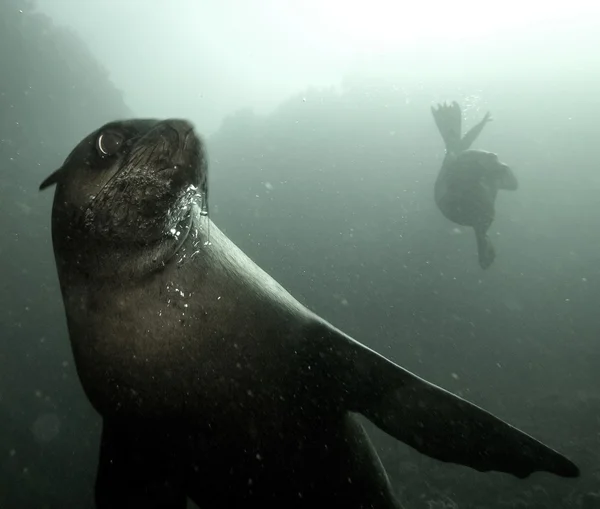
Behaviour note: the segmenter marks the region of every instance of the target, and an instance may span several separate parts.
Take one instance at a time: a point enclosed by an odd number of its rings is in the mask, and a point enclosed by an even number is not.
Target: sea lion
[[[361,414],[387,433],[434,459],[466,465],[480,471],[497,470],[523,478],[538,470],[566,477],[579,476],[578,467],[564,456],[471,403],[425,381],[353,339],[306,308],[246,256],[208,218],[207,156],[203,143],[186,120],[135,119],[108,123],[79,142],[61,167],[41,184],[40,189],[56,184],[52,215],[52,237],[56,263],[77,372],[89,400],[104,419],[95,494],[97,508],[145,507],[185,508],[186,495],[203,509],[248,507],[283,508],[341,507],[399,509],[384,468],[355,414]]]
[[[495,202],[498,190],[518,190],[518,180],[508,165],[500,162],[496,154],[480,150],[471,150],[470,147],[481,132],[486,123],[492,120],[489,113],[461,138],[461,109],[456,101],[450,105],[443,104],[431,108],[433,116],[446,148],[446,155],[435,183],[434,191],[435,201],[439,209],[447,219],[463,226],[471,226],[474,230],[477,244],[479,264],[483,270],[489,268],[495,259],[495,249],[487,233],[495,217]]]

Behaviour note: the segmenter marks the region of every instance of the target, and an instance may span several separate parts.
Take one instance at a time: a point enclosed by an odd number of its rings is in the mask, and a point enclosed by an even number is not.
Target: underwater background
[[[239,75],[233,63],[218,75],[220,59],[227,60],[244,43],[207,45],[197,56],[193,47],[181,47],[177,58],[155,53],[153,44],[166,44],[168,29],[153,41],[122,37],[129,10],[144,14],[150,9],[132,2],[120,11],[107,2],[106,11],[116,22],[93,33],[66,16],[72,2],[2,0],[0,8],[0,326],[0,508],[91,507],[101,421],[83,395],[73,363],[54,263],[49,226],[52,193],[38,193],[39,183],[58,166],[84,135],[110,120],[134,116],[184,116],[194,122],[208,145],[211,217],[236,244],[304,304],[352,336],[420,376],[470,400],[569,456],[582,470],[580,479],[566,480],[539,473],[525,480],[435,462],[366,424],[401,502],[410,509],[600,508],[600,168],[598,160],[600,62],[597,57],[598,21],[591,16],[553,18],[535,32],[524,23],[490,38],[455,38],[424,49],[412,42],[399,51],[360,57],[338,79],[325,60],[318,69],[293,65],[296,52],[286,61],[284,41],[270,64],[261,56],[240,58]],[[473,233],[444,219],[433,202],[433,185],[445,151],[429,106],[444,100],[460,102],[468,129],[490,109],[494,119],[473,146],[494,152],[514,170],[521,186],[516,193],[500,193],[491,232],[498,258],[488,271],[479,269]],[[117,77],[149,66],[166,79],[155,81],[140,71],[147,89],[140,95]],[[185,17],[185,1],[167,8],[174,18]],[[190,25],[202,32],[203,20],[196,17]],[[298,76],[312,72],[316,77],[303,83]],[[88,14],[87,23],[107,23]],[[170,31],[185,30],[165,20]]]

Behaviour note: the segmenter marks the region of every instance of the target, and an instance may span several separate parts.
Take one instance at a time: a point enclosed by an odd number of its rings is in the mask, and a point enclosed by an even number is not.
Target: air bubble
[[[205,191],[201,191],[200,193],[201,203],[201,207],[200,214],[203,216],[208,216],[209,214],[208,203],[207,192]]]

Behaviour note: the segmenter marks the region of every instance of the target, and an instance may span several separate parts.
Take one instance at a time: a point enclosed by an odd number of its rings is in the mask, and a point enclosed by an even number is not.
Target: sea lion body
[[[238,251],[233,249],[229,240],[211,223],[209,246],[204,245],[206,237],[191,232],[177,256],[193,256],[189,262],[174,263],[141,286],[127,284],[94,289],[91,297],[99,307],[94,318],[88,312],[71,314],[79,323],[74,336],[85,334],[85,342],[97,345],[97,349],[81,348],[76,356],[80,377],[92,402],[107,422],[127,425],[114,433],[126,442],[141,429],[152,430],[135,450],[157,451],[134,467],[126,460],[126,471],[142,472],[172,457],[187,458],[165,478],[202,507],[239,507],[257,500],[262,507],[305,507],[324,502],[364,508],[379,498],[378,507],[397,507],[385,475],[365,462],[356,463],[358,455],[342,446],[347,439],[366,440],[358,424],[340,410],[340,394],[327,384],[327,375],[321,372],[314,356],[320,349],[310,341],[320,339],[310,330],[318,327],[320,321]],[[351,480],[314,474],[338,468],[341,461],[348,464]],[[322,377],[318,401],[312,401],[306,388],[315,385],[315,377]],[[108,483],[123,476],[123,470],[112,470],[105,461]],[[253,297],[246,302],[230,299],[250,292]],[[362,456],[369,459],[371,448],[366,441]],[[194,223],[204,222],[196,209]],[[156,449],[156,436],[161,436],[162,447]],[[115,501],[109,497],[106,507],[114,507]],[[339,429],[347,430],[341,443]],[[240,272],[240,262],[249,270]],[[106,315],[119,318],[105,321]],[[121,338],[128,338],[125,349]]]
[[[499,160],[496,154],[481,150],[468,149],[490,119],[489,114],[463,137],[461,135],[461,113],[459,105],[455,102],[450,105],[439,105],[437,109],[432,108],[433,115],[446,147],[446,153],[434,186],[434,198],[438,208],[446,218],[457,224],[473,228],[477,243],[479,264],[484,269],[489,268],[495,259],[495,249],[487,234],[495,217],[495,203],[499,189],[515,191],[518,187],[518,181],[509,166]]]
[[[489,228],[495,217],[495,202],[499,188],[494,172],[496,167],[499,173],[508,166],[500,162],[496,154],[480,150],[468,150],[458,155],[451,153],[446,155],[435,183],[434,191],[435,201],[440,210],[446,218],[460,225],[476,228]],[[482,171],[487,167],[489,171]]]
[[[184,507],[188,496],[203,509],[247,507],[252,502],[263,508],[293,507],[398,508],[389,480],[367,436],[353,414],[359,412],[389,434],[432,457],[468,465],[481,471],[500,470],[522,478],[539,469],[565,476],[578,476],[578,468],[565,457],[479,408],[419,378],[357,342],[303,306],[253,262],[207,218],[207,162],[202,143],[187,121],[135,120],[108,124],[81,141],[64,163],[41,187],[57,183],[52,218],[53,243],[68,327],[78,373],[89,400],[104,420],[96,489],[97,508],[144,507]]]
[[[277,302],[278,293],[285,291],[276,285],[255,286],[252,299],[245,303],[231,300],[231,295],[242,295],[249,290],[247,285],[262,274],[230,272],[227,257],[229,241],[213,223],[210,228],[210,246],[203,245],[207,236],[199,233],[203,227],[193,227],[176,255],[184,260],[166,264],[164,269],[146,276],[142,282],[126,278],[106,281],[96,287],[83,280],[74,285],[77,275],[61,274],[70,280],[67,304],[70,330],[78,337],[85,335],[87,340],[84,348],[76,348],[76,360],[81,369],[85,388],[99,393],[90,399],[103,415],[136,409],[143,415],[188,412],[201,416],[211,401],[242,400],[250,397],[242,387],[253,386],[249,381],[258,371],[266,386],[258,385],[253,397],[260,403],[275,389],[274,382],[281,382],[279,362],[289,366],[289,356],[300,348],[300,344],[291,349],[278,335],[278,331],[285,331],[291,323],[300,324],[309,320],[309,313],[292,299],[279,305],[263,306],[265,301]],[[251,323],[255,338],[249,341],[239,323]],[[173,369],[194,361],[197,369],[192,372]],[[129,392],[127,388],[141,389],[153,395],[151,403],[145,399],[143,393]],[[194,209],[194,224],[203,221],[198,211]],[[115,364],[115,354],[124,357],[125,364]],[[116,384],[109,383],[105,375],[108,371]],[[163,395],[163,402],[157,406],[156,395]],[[193,392],[194,398],[186,397],[186,391]]]

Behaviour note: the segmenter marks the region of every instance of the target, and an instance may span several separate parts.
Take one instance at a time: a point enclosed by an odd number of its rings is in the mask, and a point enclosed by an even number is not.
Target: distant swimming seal
[[[461,109],[456,101],[449,105],[443,104],[432,108],[432,113],[446,147],[446,155],[436,181],[434,193],[437,206],[446,218],[460,225],[473,227],[477,242],[479,265],[484,269],[489,268],[495,259],[495,249],[487,233],[495,217],[495,202],[498,190],[518,190],[518,181],[511,169],[505,164],[499,161],[496,154],[480,150],[468,150],[481,132],[486,123],[492,120],[489,113],[461,139]]]
[[[387,433],[431,457],[470,466],[480,471],[498,470],[523,478],[540,469],[568,478],[580,475],[577,466],[560,454],[476,406],[417,377],[359,343],[305,308],[245,255],[206,217],[207,171],[205,148],[189,122],[178,120],[143,119],[111,122],[83,139],[62,166],[42,183],[41,188],[57,183],[52,214],[53,246],[72,347],[80,380],[93,406],[104,417],[96,491],[97,508],[145,507],[185,507],[187,495],[202,509],[256,507],[269,508],[398,508],[386,473],[366,434],[352,413],[360,413]]]

